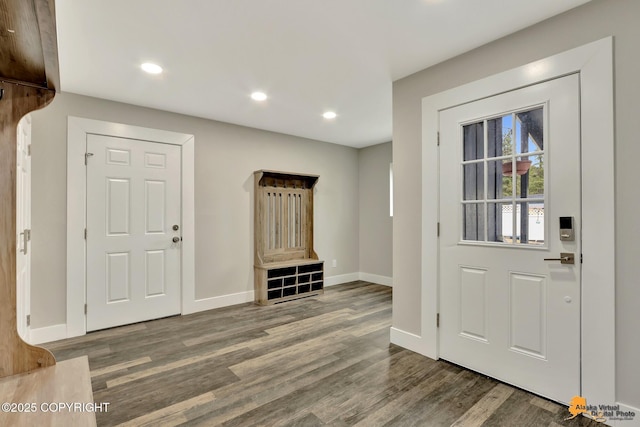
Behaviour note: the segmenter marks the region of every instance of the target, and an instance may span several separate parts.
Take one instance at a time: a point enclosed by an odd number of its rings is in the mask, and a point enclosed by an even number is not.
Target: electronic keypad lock
[[[574,222],[574,218],[569,216],[567,217],[559,217],[560,225],[560,241],[575,241]]]

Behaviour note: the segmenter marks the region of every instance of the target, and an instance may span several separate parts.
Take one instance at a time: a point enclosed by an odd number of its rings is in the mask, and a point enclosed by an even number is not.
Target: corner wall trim
[[[355,272],[351,273],[333,276],[325,277],[324,284],[325,287],[332,286],[344,283],[360,280],[360,272]]]
[[[370,282],[376,284],[392,287],[393,279],[394,278],[390,277],[384,276],[361,272],[354,272],[340,275],[325,277],[324,286],[326,287],[360,280]]]
[[[421,337],[415,334],[405,331],[399,329],[391,326],[390,331],[390,341],[391,343],[415,352],[420,354],[424,354],[425,350],[423,341]]]
[[[29,343],[35,345],[59,340],[67,338],[67,324],[58,324],[39,328],[35,328],[30,330],[30,336]]]
[[[385,276],[377,275],[363,272],[359,272],[359,280],[365,281],[386,286],[393,287],[393,278]]]

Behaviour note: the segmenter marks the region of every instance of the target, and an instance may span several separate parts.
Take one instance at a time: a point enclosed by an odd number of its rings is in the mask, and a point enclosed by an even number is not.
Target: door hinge
[[[85,302],[84,307],[84,313],[86,316],[87,312],[87,305]]]
[[[85,228],[84,231],[84,238],[86,241],[87,237],[87,228]]]
[[[440,235],[440,222],[438,222],[437,225],[437,237],[441,236]]]
[[[440,133],[438,130],[437,135],[437,146],[440,146]]]
[[[85,159],[84,164],[87,165],[88,163],[88,158],[93,156],[95,154],[91,153],[87,152],[86,154],[85,152]]]
[[[26,326],[30,326],[31,321],[31,317],[32,316],[28,315],[26,317]]]
[[[27,155],[30,156],[31,156],[31,145],[30,143],[27,147]]]
[[[26,241],[30,241],[31,239],[31,231],[30,229],[26,229],[24,230],[25,236]]]
[[[436,318],[436,325],[439,329],[440,325],[440,313],[437,313]]]

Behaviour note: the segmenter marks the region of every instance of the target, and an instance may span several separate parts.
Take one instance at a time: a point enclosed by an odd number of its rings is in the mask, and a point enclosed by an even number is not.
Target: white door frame
[[[434,359],[438,358],[438,331],[435,320],[439,309],[438,240],[436,236],[436,225],[438,221],[438,184],[439,174],[437,138],[439,111],[462,104],[577,72],[580,78],[581,137],[582,145],[582,230],[584,259],[582,281],[582,361],[581,366],[582,394],[590,404],[613,404],[615,399],[615,230],[613,59],[613,38],[609,37],[568,51],[422,99],[422,188],[421,335],[414,340],[414,350]]]
[[[86,334],[86,318],[84,310],[86,299],[86,241],[84,237],[84,229],[86,225],[86,173],[85,158],[87,135],[93,134],[172,144],[181,146],[181,194],[182,212],[181,277],[182,295],[181,308],[182,314],[194,312],[195,290],[195,256],[194,139],[193,135],[68,116],[67,168],[67,338]]]
[[[31,282],[30,278],[31,264],[30,260],[31,256],[31,243],[30,236],[25,244],[27,251],[27,260],[28,278],[25,284],[19,280],[20,271],[16,270],[16,301],[17,329],[20,336],[25,342],[30,342],[30,322],[27,321],[27,316],[30,316],[30,300]],[[18,188],[16,192],[16,207],[20,202],[20,198],[28,200],[28,224],[22,224],[22,230],[17,227],[17,231],[24,231],[24,228],[31,229],[31,165],[29,171],[29,181],[28,185],[29,189],[26,195]],[[17,137],[21,139],[21,134],[26,128],[27,142],[27,149],[31,144],[32,126],[31,115],[27,114],[19,121],[17,129]],[[18,183],[18,178],[16,175],[16,183]],[[16,174],[21,173],[17,169]],[[21,256],[16,254],[18,259]],[[17,222],[21,219],[17,218]],[[24,218],[24,211],[22,213]]]

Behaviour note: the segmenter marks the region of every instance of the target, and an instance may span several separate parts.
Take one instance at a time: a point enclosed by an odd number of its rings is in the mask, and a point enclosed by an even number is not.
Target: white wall
[[[580,7],[395,82],[393,88],[393,146],[395,197],[393,251],[394,288],[393,313],[393,326],[401,330],[420,335],[421,268],[421,157],[421,98],[485,77],[609,36],[614,35],[616,140],[616,325],[616,401],[640,408],[640,371],[636,362],[640,359],[640,318],[637,314],[637,308],[640,304],[640,289],[635,278],[640,277],[640,264],[636,262],[637,243],[640,239],[640,228],[634,225],[635,214],[640,208],[640,198],[629,196],[637,194],[634,160],[640,157],[640,144],[637,144],[637,115],[639,110],[640,86],[636,83],[640,72],[640,57],[638,53],[640,0],[595,0]]]
[[[391,284],[393,275],[392,264],[392,245],[393,221],[389,214],[389,166],[392,161],[392,143],[388,142],[364,148],[359,150],[359,191],[360,213],[359,225],[360,271],[364,280],[373,280],[377,275],[380,282],[387,281],[383,284]]]
[[[253,171],[260,169],[280,170],[320,175],[315,194],[315,249],[321,259],[338,261],[336,269],[326,264],[325,277],[357,274],[359,267],[359,241],[358,150],[347,147],[119,103],[71,94],[59,93],[49,108],[33,113],[32,163],[33,170],[32,193],[32,328],[41,328],[66,323],[66,181],[67,115],[186,133],[195,135],[196,298],[200,299],[253,290]]]

